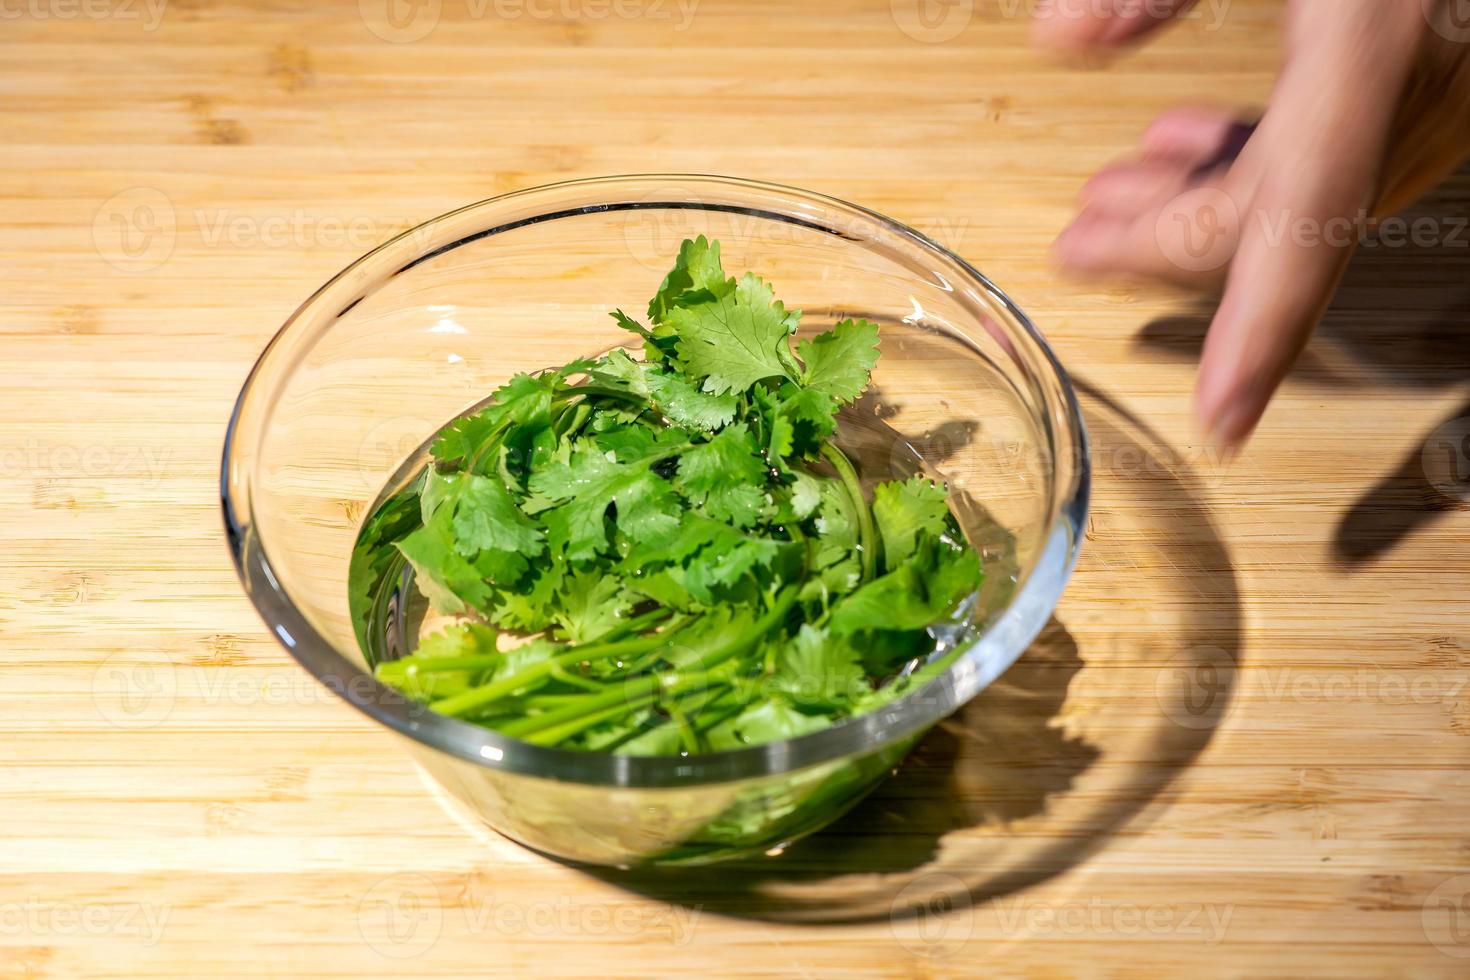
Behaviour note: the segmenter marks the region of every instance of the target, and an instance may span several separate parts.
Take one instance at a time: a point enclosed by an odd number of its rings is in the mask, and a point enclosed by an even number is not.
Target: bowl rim
[[[965,259],[928,236],[881,213],[829,195],[770,182],[707,174],[650,173],[595,177],[551,183],[499,195],[452,210],[401,233],[359,257],[311,294],[287,319],[258,356],[237,397],[225,434],[220,473],[221,502],[228,547],[244,590],[279,643],[319,681],[369,717],[413,741],[485,768],[564,782],[634,788],[678,788],[791,774],[855,755],[865,755],[927,729],[979,693],[1015,662],[1044,626],[1060,598],[1078,558],[1090,501],[1091,465],[1087,432],[1073,384],[1047,341],[1022,309]],[[424,249],[428,230],[447,220],[576,191],[585,192],[586,201],[542,214],[536,221],[620,209],[672,207],[738,211],[774,219],[790,216],[729,200],[741,192],[856,218],[943,261],[1010,316],[1043,359],[1061,393],[1061,415],[1073,441],[1073,469],[1035,563],[1008,602],[943,675],[888,705],[794,739],[694,756],[624,756],[534,745],[463,720],[439,715],[382,684],[322,636],[288,596],[272,572],[265,543],[258,537],[239,437],[242,418],[254,408],[269,413],[275,405],[253,406],[252,397],[266,366],[286,338],[333,286],[357,275],[370,261],[408,245],[420,247],[402,269],[474,240],[529,223],[526,219],[501,224],[438,248]],[[708,192],[695,203],[657,200],[648,193],[671,186]],[[840,236],[838,228],[819,228]]]

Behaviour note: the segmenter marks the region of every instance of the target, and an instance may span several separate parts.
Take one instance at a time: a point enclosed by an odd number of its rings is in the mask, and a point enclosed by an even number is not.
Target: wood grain
[[[1463,976],[1470,967],[1470,693],[1470,512],[1435,486],[1422,451],[1440,425],[1469,416],[1464,247],[1380,249],[1358,260],[1328,321],[1245,455],[1225,461],[1199,444],[1187,412],[1203,311],[1188,297],[1147,287],[1063,282],[1045,255],[1084,176],[1129,148],[1151,115],[1175,101],[1259,105],[1275,71],[1277,3],[1234,0],[1105,72],[1054,65],[1025,46],[1024,4],[979,0],[962,31],[938,44],[904,33],[906,0],[701,0],[686,23],[676,3],[428,3],[438,22],[365,20],[375,3],[29,1],[0,6],[0,334],[0,526],[8,551],[0,570],[0,733],[0,977],[650,975],[889,976]],[[1051,630],[1004,681],[931,737],[894,780],[831,831],[771,861],[696,875],[598,876],[554,864],[455,817],[388,736],[317,688],[268,635],[238,587],[219,530],[216,465],[230,405],[255,355],[291,310],[335,270],[392,233],[471,200],[556,179],[633,171],[716,171],[807,186],[869,205],[931,232],[975,262],[1034,315],[1080,383],[1097,450],[1098,490],[1084,562]],[[1464,215],[1470,184],[1461,178],[1422,208],[1426,215]],[[934,898],[920,922],[887,914],[903,890]]]

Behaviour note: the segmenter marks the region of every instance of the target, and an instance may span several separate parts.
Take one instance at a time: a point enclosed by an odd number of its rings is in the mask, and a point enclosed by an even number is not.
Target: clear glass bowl
[[[705,862],[771,850],[831,822],[882,779],[926,730],[980,692],[1013,663],[1047,622],[1074,564],[1086,515],[1089,481],[1085,431],[1072,387],[1044,341],[1019,309],[970,265],[933,241],[877,213],[818,194],[768,184],[706,176],[628,176],[558,184],[487,200],[428,222],[359,259],[311,297],[268,345],[241,392],[226,439],[221,478],[226,533],[244,586],[266,623],[304,668],[372,718],[401,735],[423,769],[494,829],[528,846],[566,859],[611,865]],[[985,557],[987,577],[963,629],[948,638],[968,648],[946,675],[880,711],[790,741],[685,758],[616,756],[534,746],[427,710],[373,680],[348,609],[348,565],[359,526],[381,497],[415,468],[432,433],[517,372],[540,369],[627,343],[607,311],[642,309],[685,239],[701,234],[721,241],[727,269],[767,277],[788,307],[805,310],[802,333],[817,332],[846,317],[865,317],[881,325],[881,355],[870,394],[843,414],[839,437],[869,483],[925,471],[950,481],[964,530]]]

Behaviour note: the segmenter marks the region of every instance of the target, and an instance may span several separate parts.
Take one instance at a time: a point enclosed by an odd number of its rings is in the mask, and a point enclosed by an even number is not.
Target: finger
[[[1240,244],[1229,271],[1225,294],[1205,343],[1196,398],[1198,421],[1215,442],[1229,446],[1241,443],[1257,425],[1269,401],[1321,318],[1356,242],[1355,218],[1371,199],[1395,109],[1415,46],[1415,33],[1400,5],[1381,4],[1381,0],[1299,0],[1292,11],[1301,36],[1292,38],[1288,62],[1252,148],[1270,160],[1245,217]]]
[[[1079,191],[1078,202],[1082,209],[1117,217],[1137,217],[1152,209],[1156,209],[1185,190],[1194,179],[1193,163],[1165,160],[1147,160],[1114,164],[1100,171],[1087,181]]]
[[[1254,123],[1244,121],[1228,111],[1201,107],[1179,107],[1163,113],[1151,123],[1140,141],[1146,159],[1172,160],[1200,165],[1233,159],[1244,147],[1255,127]]]
[[[1127,215],[1098,207],[1087,208],[1058,238],[1053,250],[1055,259],[1066,271],[1088,275],[1119,275],[1131,278],[1157,279],[1196,287],[1218,285],[1239,241],[1239,210],[1221,185],[1222,173],[1206,174],[1183,193],[1168,196],[1167,200],[1152,200],[1141,210]]]
[[[1041,47],[1063,52],[1072,52],[1119,46],[1138,39],[1157,29],[1195,4],[1196,0],[1042,0],[1036,11],[1032,26],[1032,40]]]

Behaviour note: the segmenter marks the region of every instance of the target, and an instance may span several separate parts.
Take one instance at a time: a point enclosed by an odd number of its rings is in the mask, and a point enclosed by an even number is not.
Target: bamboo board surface
[[[385,20],[376,0],[292,4],[277,0],[29,0],[0,6],[0,381],[0,645],[0,976],[328,977],[521,975],[1030,976],[1464,976],[1470,969],[1470,515],[1465,502],[1470,247],[1451,230],[1470,202],[1463,177],[1420,209],[1451,231],[1437,244],[1363,252],[1326,324],[1245,454],[1227,461],[1198,442],[1187,411],[1203,308],[1160,288],[1067,282],[1052,273],[1045,252],[1083,178],[1128,148],[1154,112],[1180,100],[1260,105],[1275,69],[1277,4],[1259,0],[1201,4],[1203,15],[1107,72],[1059,68],[1025,47],[1024,2],[936,4],[921,21],[908,1],[426,1]],[[973,261],[1033,315],[1079,383],[1095,444],[1096,494],[1085,558],[1050,630],[999,685],[929,738],[898,776],[836,828],[769,863],[681,876],[592,875],[547,861],[460,819],[426,786],[395,741],[314,684],[269,635],[240,590],[221,537],[217,460],[232,402],[255,356],[294,307],[332,273],[391,234],[469,201],[562,178],[651,171],[724,173],[810,187],[876,208],[929,232]],[[921,920],[791,921],[755,895],[879,894],[899,880],[936,897]]]

